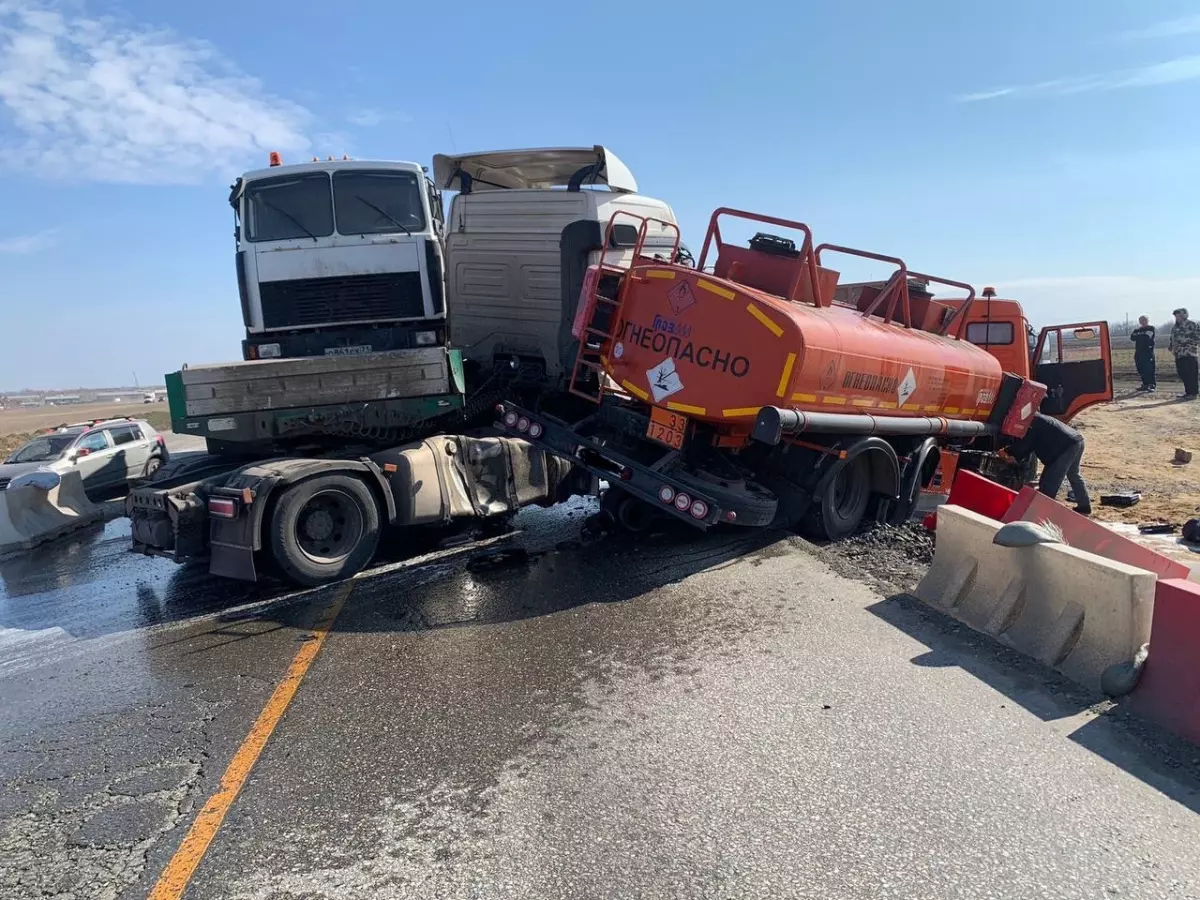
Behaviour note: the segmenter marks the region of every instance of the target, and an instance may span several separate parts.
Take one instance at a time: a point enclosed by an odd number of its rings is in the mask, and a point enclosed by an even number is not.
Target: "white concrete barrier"
[[[1057,543],[1016,548],[1002,547],[991,542],[1002,524],[957,506],[944,505],[937,511],[937,542],[933,564],[915,591],[921,600],[1018,651],[1059,670],[1073,680],[1099,692],[1102,673],[1109,665],[1131,661],[1150,635],[1156,574]]]
[[[57,479],[48,479],[33,483],[18,484],[0,492],[0,556],[26,549],[103,519],[103,510],[86,497],[79,474],[71,470]]]

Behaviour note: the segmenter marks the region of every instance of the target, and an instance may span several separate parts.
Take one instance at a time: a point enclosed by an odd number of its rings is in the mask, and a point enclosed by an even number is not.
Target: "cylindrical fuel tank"
[[[605,366],[612,379],[643,401],[714,423],[752,423],[760,407],[775,406],[826,412],[870,412],[875,415],[930,415],[982,420],[989,416],[1002,379],[1002,366],[990,353],[968,342],[866,317],[856,309],[791,302],[731,281],[675,266],[638,266],[627,274],[617,329],[606,347]]]

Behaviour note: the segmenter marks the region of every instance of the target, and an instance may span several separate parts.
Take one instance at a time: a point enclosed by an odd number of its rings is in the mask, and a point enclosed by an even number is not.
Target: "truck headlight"
[[[437,333],[434,331],[419,331],[414,334],[415,343],[419,346],[431,346],[437,343]]]
[[[279,358],[281,355],[281,345],[278,343],[259,344],[257,350],[259,359]]]

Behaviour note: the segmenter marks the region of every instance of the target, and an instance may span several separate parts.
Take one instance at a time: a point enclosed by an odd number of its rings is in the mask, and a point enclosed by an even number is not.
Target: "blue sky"
[[[644,192],[672,203],[689,243],[698,248],[710,210],[723,204],[804,220],[821,240],[903,256],[912,268],[998,288],[1025,303],[1035,324],[1148,313],[1156,323],[1182,302],[1200,308],[1200,3],[1163,0],[1014,0],[999,5],[938,0],[798,0],[744,4],[461,2],[440,8],[385,0],[267,4],[0,0],[0,388],[55,387],[153,381],[179,365],[238,358],[241,335],[227,186],[242,171],[263,166],[271,148],[294,160],[329,154],[427,161],[438,151],[604,143],[632,168]]]

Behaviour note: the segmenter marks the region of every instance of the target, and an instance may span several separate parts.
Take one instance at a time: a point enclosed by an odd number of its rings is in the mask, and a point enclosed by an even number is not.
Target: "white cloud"
[[[215,174],[225,177],[248,167],[274,149],[301,155],[310,145],[302,130],[312,118],[304,108],[268,94],[258,81],[238,71],[209,44],[181,37],[165,30],[57,11],[32,0],[0,0],[0,166],[16,167],[52,179],[142,183],[193,183]]]
[[[1158,39],[1174,37],[1200,33],[1200,14],[1198,14],[1158,23],[1144,29],[1137,30],[1126,33],[1123,37],[1133,40]]]
[[[11,254],[20,255],[32,253],[48,249],[56,244],[59,231],[58,229],[49,229],[27,235],[4,238],[0,238],[0,254]]]
[[[403,113],[389,112],[372,108],[361,108],[351,111],[346,117],[347,122],[353,125],[361,127],[375,127],[388,121],[407,122],[411,121],[411,117]]]
[[[1135,68],[1120,70],[1104,74],[1058,79],[1023,85],[1014,85],[960,95],[955,99],[961,103],[980,102],[1004,97],[1019,98],[1067,96],[1080,93],[1159,86],[1200,79],[1200,55],[1191,55]]]
[[[373,127],[382,123],[386,118],[385,114],[378,110],[372,109],[361,109],[354,111],[347,115],[347,120],[350,124],[362,127]]]
[[[1133,276],[1062,276],[1003,279],[994,282],[998,295],[1020,301],[1031,321],[1041,325],[1102,319],[1123,321],[1127,314],[1132,321],[1144,313],[1156,324],[1169,318],[1171,310],[1179,306],[1200,306],[1200,300],[1191,299],[1200,296],[1200,275],[1171,278],[1152,278]]]

